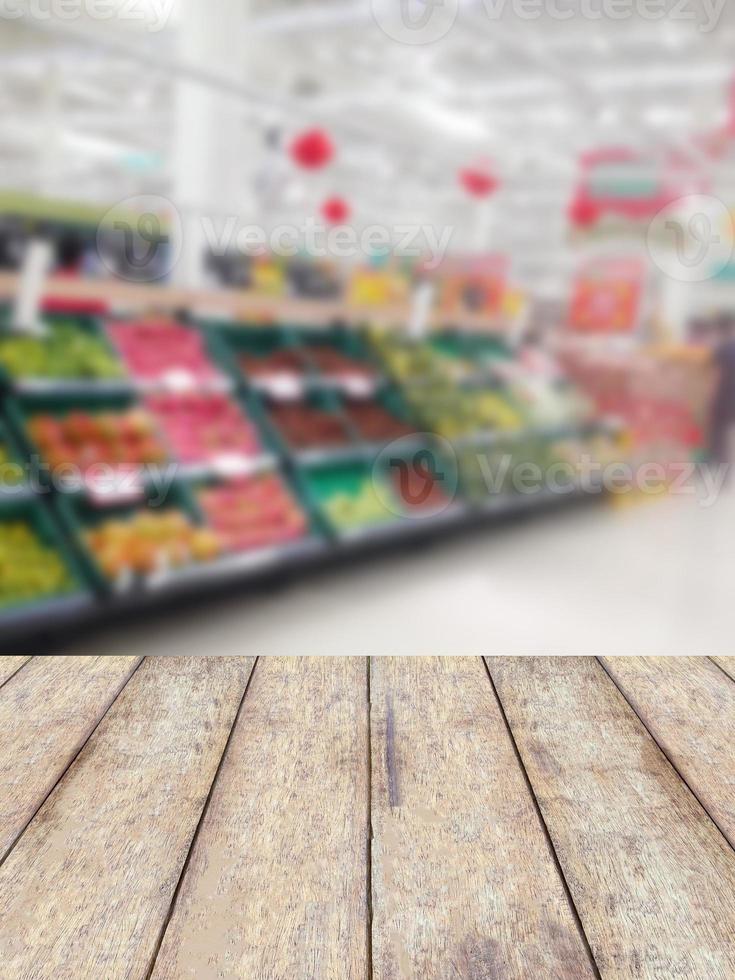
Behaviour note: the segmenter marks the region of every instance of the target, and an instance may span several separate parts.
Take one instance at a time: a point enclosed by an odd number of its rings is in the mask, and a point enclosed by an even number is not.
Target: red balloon
[[[472,196],[479,198],[483,198],[488,196],[494,192],[499,186],[499,181],[489,171],[473,167],[468,167],[459,171],[459,176],[460,182],[466,192]]]
[[[599,210],[597,206],[589,200],[582,198],[578,198],[572,204],[569,210],[569,216],[572,223],[576,226],[581,228],[585,228],[595,224],[599,217]]]
[[[294,161],[301,167],[305,169],[318,169],[329,163],[333,157],[335,152],[334,144],[328,134],[323,130],[317,128],[302,132],[293,141],[290,148],[290,153]]]
[[[328,199],[321,205],[321,214],[329,224],[342,224],[350,217],[351,210],[347,202],[340,197],[335,196]]]

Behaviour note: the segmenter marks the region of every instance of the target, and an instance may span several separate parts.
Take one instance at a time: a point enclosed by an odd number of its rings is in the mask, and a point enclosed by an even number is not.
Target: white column
[[[203,256],[208,242],[202,218],[210,218],[220,228],[227,215],[234,214],[251,221],[252,200],[248,200],[249,180],[255,165],[243,117],[243,102],[235,95],[192,81],[177,80],[176,113],[172,167],[173,202],[181,214],[183,237],[181,253],[173,278],[181,285],[196,288],[205,285]],[[183,0],[178,30],[179,56],[181,61],[240,85],[245,82],[248,61],[247,46],[247,0]]]

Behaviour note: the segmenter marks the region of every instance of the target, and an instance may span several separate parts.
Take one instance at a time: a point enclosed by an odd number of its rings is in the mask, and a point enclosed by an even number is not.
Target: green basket
[[[324,536],[324,527],[311,500],[306,498],[303,492],[303,484],[288,473],[286,467],[279,465],[274,469],[295,501],[299,505],[307,520],[308,535],[320,538]],[[227,477],[221,477],[213,474],[194,477],[186,481],[186,485],[182,487],[189,496],[193,513],[197,515],[198,523],[205,523],[206,519],[198,501],[198,494],[203,489],[220,486],[230,482]]]
[[[211,332],[210,345],[218,362],[237,383],[251,390],[259,387],[257,378],[249,376],[239,363],[242,356],[264,357],[280,350],[290,350],[295,352],[303,369],[304,382],[311,372],[311,366],[305,354],[297,331],[276,325],[268,327],[243,325],[217,326],[204,323],[203,329]]]
[[[222,385],[213,379],[201,385],[196,383],[195,390],[229,388],[234,380],[230,364],[225,350],[219,341],[216,328],[205,321],[193,321],[185,317],[168,316],[160,318],[176,324],[198,334],[202,342],[202,349],[212,366],[219,368],[222,375]],[[106,317],[101,328],[108,344],[127,372],[125,361],[107,330],[108,326],[134,324],[138,322],[144,322],[149,318],[145,316],[125,315],[115,316],[111,315]],[[146,392],[158,390],[167,390],[165,380],[153,378],[138,377],[129,373],[129,384],[138,391]]]
[[[357,498],[366,481],[372,477],[371,467],[366,462],[345,462],[298,467],[297,478],[302,498],[306,500],[322,528],[332,537],[336,539],[343,538],[353,532],[358,532],[377,527],[385,527],[401,519],[398,513],[386,510],[385,514],[379,518],[347,525],[335,521],[329,513],[328,502],[337,495],[347,498]]]
[[[53,549],[60,557],[69,575],[69,586],[64,590],[46,593],[23,601],[0,604],[0,626],[4,616],[26,610],[30,612],[65,599],[87,594],[87,579],[84,566],[79,560],[73,549],[69,546],[43,500],[31,498],[12,500],[6,497],[0,497],[0,523],[8,523],[14,521],[26,521],[44,545]]]
[[[323,376],[313,356],[314,350],[320,346],[332,348],[375,374],[376,382],[380,381],[382,373],[382,366],[360,331],[343,327],[335,326],[324,328],[298,328],[297,333],[305,354],[309,360],[314,383],[330,381]]]
[[[94,414],[111,411],[124,412],[139,406],[138,398],[132,390],[115,392],[98,392],[88,392],[71,397],[55,392],[25,394],[6,397],[5,404],[7,416],[14,435],[27,455],[42,460],[43,456],[34,441],[29,431],[29,424],[32,418],[39,414],[46,414],[59,418],[76,411],[86,411]],[[40,485],[47,489],[52,485],[49,481],[48,475],[42,471],[36,475]],[[162,466],[171,461],[170,457]]]
[[[159,505],[154,508],[152,504],[153,493],[150,489],[142,501],[99,507],[93,506],[82,493],[71,493],[57,496],[53,504],[73,544],[79,564],[100,595],[109,595],[116,591],[116,583],[105,574],[94,555],[87,547],[84,540],[84,532],[110,520],[131,518],[136,512],[148,509],[158,512],[168,510],[180,510],[196,525],[204,526],[204,520],[191,489],[186,480],[174,480],[169,486]]]
[[[0,466],[0,498],[4,496],[14,499],[32,494],[27,478],[28,472],[28,459],[11,426],[4,420],[0,420],[0,446],[4,447],[7,454],[7,460],[5,464]],[[17,471],[19,478],[17,482],[13,482],[13,476]],[[5,466],[9,468],[5,472]]]
[[[271,413],[272,406],[280,401],[266,397],[263,392],[251,393],[249,402],[253,407],[253,415],[264,431],[266,438],[284,458],[301,459],[311,457],[320,457],[359,458],[361,454],[361,442],[357,433],[344,414],[342,401],[338,394],[332,390],[308,389],[296,404],[304,404],[328,413],[336,418],[345,438],[343,444],[323,447],[317,446],[300,448],[292,447]]]
[[[11,373],[4,364],[0,364],[0,381],[7,388],[19,391],[40,392],[51,391],[75,393],[83,393],[88,390],[94,391],[98,389],[116,391],[126,389],[131,385],[124,366],[98,318],[88,315],[44,314],[43,319],[51,332],[68,325],[78,332],[96,340],[101,348],[119,368],[119,374],[110,377],[82,376],[44,375],[37,376]],[[13,334],[6,316],[0,324],[0,342]]]
[[[424,443],[423,430],[417,419],[416,414],[411,410],[399,388],[394,385],[387,385],[376,392],[374,396],[368,399],[350,399],[344,396],[342,402],[348,423],[351,427],[366,457],[372,458],[388,445],[398,440],[402,446],[410,444],[416,446]],[[376,403],[398,422],[413,431],[404,434],[385,438],[373,439],[365,438],[359,428],[349,416],[349,407],[352,400],[355,404]]]

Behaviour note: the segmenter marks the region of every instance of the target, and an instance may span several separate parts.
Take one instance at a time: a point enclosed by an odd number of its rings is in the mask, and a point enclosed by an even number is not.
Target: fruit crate
[[[86,544],[84,538],[85,532],[112,520],[129,521],[135,514],[147,512],[159,514],[180,510],[196,527],[203,527],[202,517],[186,480],[173,480],[163,492],[149,488],[143,502],[119,504],[102,508],[96,507],[81,493],[70,493],[57,496],[54,500],[54,507],[73,545],[79,562],[96,591],[100,596],[107,596],[168,585],[175,585],[178,575],[189,571],[188,567],[152,573],[148,576],[125,574],[116,579],[106,574],[97,558]]]
[[[45,313],[43,319],[50,333],[58,331],[68,325],[81,335],[95,341],[103,353],[109,357],[109,364],[117,367],[117,374],[111,377],[37,376],[11,371],[5,363],[0,362],[0,383],[5,389],[21,393],[54,393],[75,395],[98,391],[112,393],[129,390],[131,382],[99,319],[89,315],[70,315]],[[0,318],[0,346],[11,337],[17,337],[20,342],[28,338],[32,343],[35,338],[15,332],[9,327],[9,312]]]
[[[440,359],[453,381],[457,383],[467,383],[473,381],[480,380],[483,376],[481,365],[477,363],[474,354],[473,346],[468,336],[455,331],[442,331],[433,335],[429,341],[430,348]]]
[[[334,388],[345,393],[365,397],[372,396],[385,381],[382,366],[360,332],[340,325],[327,328],[299,328],[297,333],[310,367],[310,384],[322,387]],[[321,362],[322,350],[328,355],[333,351],[340,359],[345,358],[354,364],[354,369],[347,363],[333,371],[324,368]]]
[[[366,485],[372,478],[372,469],[365,461],[330,463],[298,467],[297,479],[301,497],[307,504],[321,528],[332,538],[338,540],[349,540],[395,524],[401,520],[401,514],[386,508],[384,513],[379,513],[380,508],[371,509],[369,519],[360,520],[359,501]],[[356,519],[350,524],[348,520],[336,520],[330,510],[330,500],[333,508],[336,497],[345,502],[345,510],[349,510],[350,502],[356,510]],[[390,489],[386,482],[381,499],[390,499]]]
[[[252,393],[247,404],[252,405],[252,413],[269,443],[282,457],[305,464],[314,464],[334,460],[359,458],[362,454],[362,446],[358,435],[345,416],[341,399],[335,391],[311,389],[304,392],[302,397],[295,401],[284,401],[273,398],[263,392]],[[335,426],[343,437],[342,443],[315,445],[301,448],[291,445],[278,423],[275,416],[279,410],[295,410],[304,405],[325,412],[335,420]]]
[[[217,361],[239,385],[251,391],[268,391],[275,396],[290,397],[298,396],[304,388],[311,371],[311,366],[300,340],[298,331],[279,326],[215,325],[203,322],[202,329],[210,332],[210,344]],[[293,370],[287,369],[260,376],[244,369],[240,362],[242,357],[264,358],[282,352],[286,353],[293,361]]]
[[[123,412],[140,407],[137,397],[132,390],[114,392],[98,390],[93,393],[89,391],[72,397],[68,394],[56,392],[38,392],[6,396],[5,403],[7,417],[13,434],[28,457],[44,460],[29,431],[29,421],[38,414],[47,414],[59,419],[73,412],[86,412],[92,414],[107,412]],[[53,485],[45,469],[34,473],[35,478],[45,490],[51,489]],[[170,465],[171,459],[162,462],[161,466]]]
[[[498,433],[494,439],[483,444],[466,445],[457,449],[457,460],[460,492],[472,507],[483,508],[494,505],[499,501],[523,496],[515,487],[513,480],[514,471],[525,464],[533,464],[542,472],[549,459],[547,440],[544,436],[531,430],[524,430],[516,433]]]
[[[476,333],[466,333],[461,335],[461,341],[468,355],[482,372],[496,364],[512,360],[514,356],[505,338],[499,335]]]
[[[61,591],[0,605],[0,630],[26,622],[38,625],[47,619],[50,624],[91,605],[94,600],[88,586],[89,580],[84,565],[65,539],[45,502],[37,498],[11,499],[4,495],[0,499],[0,525],[18,521],[27,522],[44,545],[52,549],[59,556],[69,575],[69,587]]]
[[[176,461],[178,475],[189,478],[211,474],[223,476],[245,475],[271,469],[278,464],[281,445],[269,428],[258,406],[257,399],[252,393],[240,391],[213,391],[176,393],[159,391],[150,393],[142,401],[142,407],[150,412],[172,459]],[[176,401],[192,397],[198,400],[200,395],[204,398],[223,399],[231,406],[235,407],[244,424],[253,431],[257,444],[252,447],[254,451],[250,454],[243,449],[213,451],[211,445],[206,448],[201,458],[184,458],[166,431],[165,417],[159,417],[153,403],[160,398]],[[184,453],[185,457],[191,457],[192,453]]]
[[[28,460],[11,427],[5,420],[0,419],[0,452],[3,456],[0,466],[0,498],[4,497],[15,500],[33,496],[33,491],[28,481]]]
[[[430,339],[417,339],[390,331],[371,329],[366,332],[365,337],[373,356],[395,383],[405,387],[441,387],[454,384],[451,371],[446,362],[446,358],[439,355],[432,345]]]
[[[395,385],[386,385],[368,399],[343,397],[342,406],[348,423],[352,428],[366,458],[371,459],[387,446],[396,442],[405,449],[416,448],[426,442],[426,436],[406,402],[400,390]],[[396,426],[395,432],[374,438],[370,436],[351,412],[359,413],[369,405],[374,405],[393,419]]]
[[[302,499],[294,482],[288,479],[284,468],[278,468],[274,473],[290,498],[293,506],[298,509],[305,521],[305,526],[302,534],[280,540],[257,542],[251,547],[233,547],[212,564],[211,573],[221,577],[270,568],[286,566],[297,560],[324,551],[326,546],[324,531],[312,507]],[[208,490],[229,488],[237,494],[239,481],[210,475],[187,481],[191,498],[201,520],[211,527],[215,527],[209,519],[200,495]],[[258,476],[246,478],[247,483]]]
[[[218,341],[216,328],[210,326],[206,327],[185,317],[181,319],[170,317],[144,317],[134,318],[126,317],[107,317],[105,321],[105,332],[110,344],[129,373],[131,386],[142,393],[164,391],[178,392],[191,390],[200,391],[231,391],[235,385],[228,357]],[[174,341],[169,368],[152,377],[138,376],[127,364],[124,339],[128,329],[131,337],[139,330],[145,330],[146,326],[156,328],[165,327],[170,323],[172,327],[188,331],[199,340],[201,357],[195,369],[198,373],[191,371],[188,367],[176,362],[176,346]],[[144,335],[136,342],[142,344],[147,340]]]

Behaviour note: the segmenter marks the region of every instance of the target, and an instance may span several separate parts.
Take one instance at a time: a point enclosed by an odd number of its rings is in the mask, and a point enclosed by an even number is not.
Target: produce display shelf
[[[12,392],[19,395],[44,395],[65,397],[88,396],[98,396],[105,397],[110,396],[125,395],[135,390],[135,384],[131,379],[125,378],[108,381],[92,379],[70,379],[38,378],[28,377],[15,380],[9,382],[9,387]]]
[[[189,392],[206,393],[233,393],[236,389],[236,384],[231,378],[225,375],[200,381],[182,374],[165,375],[157,379],[131,379],[130,387],[142,396],[157,394],[185,394]]]
[[[402,547],[466,529],[475,529],[526,513],[543,512],[553,506],[564,507],[584,499],[602,500],[604,490],[591,495],[580,491],[565,495],[546,493],[529,496],[502,494],[480,507],[461,504],[431,518],[387,522],[384,526],[360,529],[334,540],[313,536],[280,548],[222,558],[211,563],[211,568],[203,564],[171,577],[158,587],[96,596],[75,594],[63,599],[39,603],[17,615],[11,612],[0,614],[0,649],[23,653],[22,643],[33,642],[38,636],[51,643],[60,628],[66,637],[76,629],[82,630],[129,618],[179,601],[205,600],[227,588],[240,590],[286,580],[341,563],[369,552]]]
[[[386,446],[397,443],[396,452],[408,457],[419,448],[432,447],[442,456],[441,442],[422,431],[420,414],[409,398],[411,386],[438,385],[438,397],[476,379],[486,386],[496,388],[484,365],[462,379],[440,373],[402,378],[390,371],[368,334],[336,328],[235,326],[200,322],[185,325],[205,334],[204,348],[218,375],[202,381],[176,370],[152,380],[124,377],[106,380],[78,379],[8,379],[0,395],[11,454],[27,461],[36,450],[27,430],[29,414],[42,409],[58,415],[71,410],[121,409],[145,404],[146,394],[226,391],[252,421],[260,438],[262,452],[245,464],[239,454],[224,454],[205,463],[180,463],[173,457],[158,468],[177,467],[171,491],[173,504],[199,526],[209,524],[198,497],[198,489],[277,470],[308,518],[305,537],[271,545],[254,542],[251,549],[151,571],[132,579],[124,574],[117,582],[107,579],[84,543],[84,530],[101,520],[145,506],[151,487],[141,485],[139,499],[101,501],[57,487],[49,489],[49,515],[55,515],[62,541],[58,548],[72,551],[88,591],[31,603],[29,608],[0,611],[0,645],[15,639],[105,621],[229,588],[247,587],[286,579],[373,551],[417,544],[442,534],[545,509],[551,504],[578,500],[586,491],[565,494],[537,493],[531,496],[505,491],[489,499],[473,498],[461,482],[454,502],[435,514],[365,514],[365,522],[350,527],[342,514],[335,523],[325,504],[331,491],[350,494],[351,478],[343,476],[321,494],[308,484],[312,472],[342,467],[368,481]],[[302,400],[335,416],[345,431],[345,444],[293,448],[270,414],[269,406]],[[573,426],[526,427],[517,431],[481,430],[461,440],[446,440],[460,448],[527,440],[541,442],[597,430],[581,422]],[[241,370],[240,355],[272,352],[280,348],[297,352],[302,374],[265,378]],[[367,438],[350,412],[358,403],[374,403],[411,431],[395,438]],[[318,368],[340,362],[317,352],[321,344],[364,362],[370,376],[333,375]],[[487,353],[474,338],[450,338],[463,358]],[[9,498],[39,502],[31,486],[12,489]],[[366,434],[379,431],[375,413],[359,422]],[[298,440],[308,441],[296,425]],[[610,419],[594,423],[604,429]],[[90,319],[89,330],[101,329]]]
[[[347,446],[331,447],[316,447],[309,449],[291,450],[290,454],[296,463],[302,466],[318,466],[332,463],[347,462],[369,458],[369,452],[366,447],[360,444],[352,444]]]
[[[394,520],[383,523],[357,527],[339,531],[337,535],[339,546],[359,544],[399,542],[426,537],[429,532],[434,532],[440,529],[448,529],[471,521],[473,517],[472,509],[464,503],[454,502],[439,513],[429,515],[409,517],[398,517]]]
[[[229,455],[223,454],[208,461],[175,464],[177,478],[192,480],[204,479],[210,477],[229,478],[243,476],[252,476],[274,470],[279,466],[278,454],[267,451],[254,456],[248,457],[237,454]]]
[[[518,443],[531,439],[550,441],[565,439],[594,434],[601,431],[616,431],[608,420],[595,420],[576,425],[562,424],[555,426],[526,427],[514,430],[490,429],[478,430],[463,436],[447,439],[451,444],[458,448],[477,446],[491,446]]]
[[[282,545],[229,554],[210,562],[193,565],[171,572],[166,571],[150,576],[146,584],[151,591],[178,591],[190,586],[197,588],[204,584],[227,580],[243,582],[262,574],[296,565],[304,560],[322,556],[327,548],[327,542],[313,534],[301,539]]]
[[[0,645],[6,636],[10,638],[19,634],[32,634],[46,628],[54,630],[83,619],[92,610],[97,608],[94,597],[88,593],[75,593],[65,596],[58,596],[38,601],[31,602],[21,607],[0,610]]]
[[[89,360],[79,376],[54,375],[20,374],[10,369],[5,362],[0,364],[0,382],[4,389],[20,393],[84,394],[100,390],[113,393],[130,391],[132,383],[125,369],[99,318],[88,314],[46,313],[43,318],[46,324],[46,334],[39,333],[31,337],[20,334],[9,325],[9,310],[0,311],[0,343],[16,339],[20,343],[37,343],[52,337],[55,331],[66,329],[86,338],[98,348],[97,358],[101,354],[105,359],[105,371],[101,375],[99,359],[94,365],[94,372],[90,373],[92,366]],[[110,376],[111,368],[118,373]],[[28,363],[24,357],[24,366]]]

